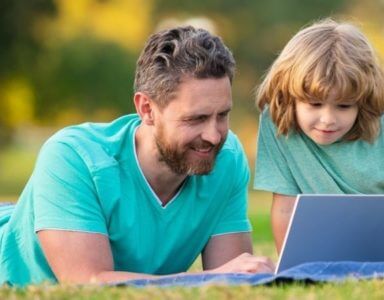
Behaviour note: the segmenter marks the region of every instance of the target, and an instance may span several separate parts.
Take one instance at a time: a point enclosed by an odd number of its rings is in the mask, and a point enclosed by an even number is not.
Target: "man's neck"
[[[140,125],[136,131],[135,142],[136,153],[140,167],[147,181],[164,206],[176,195],[187,176],[185,175],[178,175],[171,171],[167,165],[159,160],[159,154],[153,137],[149,129],[144,125]]]

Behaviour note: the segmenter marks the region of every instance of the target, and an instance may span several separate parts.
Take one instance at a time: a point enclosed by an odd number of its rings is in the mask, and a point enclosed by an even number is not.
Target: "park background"
[[[31,173],[38,151],[45,139],[61,127],[86,121],[107,122],[121,115],[134,112],[132,97],[135,63],[147,37],[154,32],[171,26],[189,24],[205,28],[222,37],[225,43],[232,51],[237,62],[237,71],[233,86],[234,109],[231,114],[231,128],[237,134],[244,145],[252,172],[254,168],[259,111],[254,106],[254,89],[272,62],[291,36],[304,26],[316,20],[327,17],[349,21],[359,25],[375,47],[381,59],[384,55],[384,0],[169,0],[0,0],[0,201],[16,201]],[[272,196],[268,193],[251,191],[252,178],[250,184],[249,214],[254,228],[253,238],[256,253],[270,255],[276,259],[269,224],[269,209]]]

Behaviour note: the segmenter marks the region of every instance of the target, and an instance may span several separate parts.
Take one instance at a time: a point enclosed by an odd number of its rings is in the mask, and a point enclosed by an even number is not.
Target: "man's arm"
[[[104,283],[121,281],[135,279],[154,278],[154,275],[114,271],[114,265],[108,237],[102,234],[57,230],[42,230],[38,232],[38,237],[45,255],[50,266],[59,282],[72,283]]]
[[[273,272],[274,266],[268,257],[257,257],[252,255],[252,243],[250,233],[246,232],[244,233],[238,233],[218,235],[211,238],[205,248],[202,254],[203,269],[210,272],[219,273],[235,272],[240,273],[259,273],[263,272],[268,273]]]
[[[289,223],[291,215],[293,211],[294,206],[296,197],[283,195],[274,193],[273,196],[273,201],[271,211],[271,219],[272,229],[274,237],[276,248],[279,255],[281,250],[281,249],[285,236]]]
[[[37,233],[48,262],[59,282],[64,283],[109,283],[123,281],[133,279],[140,279],[155,278],[159,276],[154,275],[138,273],[114,271],[113,259],[108,238],[107,236],[99,234],[57,230],[42,230]],[[206,272],[215,273],[242,272],[252,273],[257,272],[273,272],[273,265],[267,258],[257,258],[248,253],[238,256],[242,252],[252,251],[250,244],[250,240],[246,234],[231,234],[212,238],[204,251],[204,269],[213,269]],[[239,246],[238,241],[243,241],[245,245]]]

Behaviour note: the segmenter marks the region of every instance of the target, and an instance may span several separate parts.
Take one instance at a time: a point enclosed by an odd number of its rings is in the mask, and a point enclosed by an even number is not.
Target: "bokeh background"
[[[206,28],[222,37],[234,54],[237,61],[237,72],[233,87],[234,108],[231,118],[231,126],[243,143],[253,170],[257,133],[258,113],[254,106],[253,95],[254,89],[278,53],[294,33],[305,25],[320,18],[331,17],[351,21],[359,25],[382,57],[384,53],[384,0],[378,0],[163,0],[0,0],[0,200],[16,200],[32,171],[35,159],[42,142],[57,129],[66,125],[88,121],[109,121],[118,116],[133,112],[132,91],[135,63],[146,39],[153,32],[173,25],[188,24]],[[261,194],[260,199],[267,199],[269,194]],[[258,194],[252,193],[252,198],[257,200]]]

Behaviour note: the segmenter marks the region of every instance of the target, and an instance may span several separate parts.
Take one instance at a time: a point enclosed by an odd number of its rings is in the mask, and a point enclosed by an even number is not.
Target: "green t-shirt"
[[[303,133],[290,133],[287,137],[282,135],[278,136],[276,128],[269,115],[269,110],[265,109],[260,117],[255,177],[254,182],[254,188],[273,192],[285,195],[310,194],[384,194],[384,135],[382,130],[379,136],[372,144],[361,140],[349,142],[338,142],[328,145],[319,145],[314,142]],[[381,117],[381,127],[384,128],[384,118]]]
[[[202,176],[189,176],[175,197],[164,208],[141,172],[136,156],[134,138],[136,130],[140,123],[138,115],[128,115],[106,124],[87,123],[77,126],[69,127],[59,132],[47,141],[40,152],[34,171],[15,208],[9,221],[2,225],[0,240],[0,284],[7,282],[11,284],[22,285],[44,281],[56,281],[42,251],[36,232],[43,229],[69,230],[104,234],[109,238],[113,256],[115,270],[156,274],[167,274],[186,271],[204,248],[211,236],[237,232],[246,232],[251,230],[250,224],[246,216],[247,186],[249,175],[248,164],[242,148],[236,136],[230,132],[224,145],[218,156],[213,170],[210,174]]]

